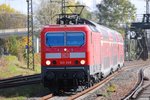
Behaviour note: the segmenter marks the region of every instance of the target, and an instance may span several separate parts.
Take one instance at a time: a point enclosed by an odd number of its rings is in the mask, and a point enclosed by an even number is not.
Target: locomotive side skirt
[[[89,66],[84,67],[72,66],[74,67],[68,66],[64,67],[60,66],[61,67],[56,66],[58,67],[54,66],[55,67],[50,66],[52,67],[42,67],[42,77],[49,76],[48,74],[50,73],[52,75],[48,78],[53,79],[55,78],[60,79],[65,79],[76,78],[80,78],[83,76],[86,76],[89,69]],[[78,77],[78,75],[81,76],[81,77]],[[63,73],[58,73],[61,72]]]

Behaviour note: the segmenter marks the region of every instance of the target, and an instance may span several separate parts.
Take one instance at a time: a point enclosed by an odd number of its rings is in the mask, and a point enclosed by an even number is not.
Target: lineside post
[[[34,44],[33,29],[33,11],[32,4],[32,0],[26,0],[27,2],[27,9],[28,13],[27,11],[28,19],[27,18],[28,31],[28,36],[27,51],[27,68],[35,70],[33,69],[35,69],[34,66]]]

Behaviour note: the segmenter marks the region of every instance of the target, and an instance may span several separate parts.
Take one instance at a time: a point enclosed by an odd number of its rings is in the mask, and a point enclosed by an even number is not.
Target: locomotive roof
[[[107,30],[107,32],[109,32],[119,34],[116,30],[111,29],[107,27],[96,23],[91,21],[100,32],[100,29]]]
[[[51,28],[64,27],[88,27],[90,30],[94,31],[92,30],[94,27],[94,30],[98,32],[102,33],[103,30],[107,32],[108,34],[108,32],[112,34],[117,34],[117,35],[121,33],[118,33],[118,32],[114,30],[104,26],[96,23],[92,21],[88,20],[87,20],[85,24],[71,24],[67,25],[69,24],[66,25],[62,24],[48,25],[43,28]],[[92,26],[93,28],[91,29],[91,28]]]
[[[54,25],[50,25],[44,26],[44,28],[48,28],[52,27],[50,28],[61,27],[83,27],[87,26],[87,24],[83,24],[79,25],[80,24],[76,25],[72,24],[74,25],[69,24],[71,25],[66,25],[56,24]]]

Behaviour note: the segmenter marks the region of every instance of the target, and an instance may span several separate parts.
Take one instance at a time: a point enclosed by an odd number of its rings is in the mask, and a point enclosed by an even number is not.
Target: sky
[[[14,8],[22,13],[26,14],[27,12],[27,4],[26,0],[0,0],[0,4],[7,3],[5,4],[10,4],[11,7]],[[145,8],[146,10],[145,5],[146,5],[145,0],[130,0],[132,4],[133,3],[137,9],[137,14],[144,14],[145,12]],[[98,2],[99,4],[101,0],[76,0],[79,1],[83,4],[87,5],[90,10],[96,9],[96,6],[95,6]],[[38,4],[38,0],[33,0],[33,5],[37,5]]]
[[[16,9],[18,11],[25,14],[27,13],[27,4],[26,0],[0,0],[0,4],[1,4],[5,3],[10,5],[11,7]],[[33,0],[33,6],[37,5],[38,4],[38,0]]]
[[[132,4],[134,4],[137,9],[137,14],[144,14],[146,9],[146,7],[145,9],[146,4],[145,0],[130,0]],[[76,0],[79,1],[82,3],[87,5],[89,9],[90,7],[91,10],[96,8],[95,4],[96,6],[96,4],[101,2],[101,0]],[[87,1],[88,1],[88,2],[87,3]]]
[[[26,0],[0,0],[0,4],[7,3],[5,4],[9,4],[12,8],[14,8],[22,13],[26,13],[27,9],[27,5]]]

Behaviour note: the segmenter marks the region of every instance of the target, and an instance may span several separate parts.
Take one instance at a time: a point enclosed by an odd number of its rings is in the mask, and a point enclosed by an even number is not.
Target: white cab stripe
[[[61,58],[61,53],[46,53],[46,58]]]
[[[77,52],[75,53],[70,53],[70,58],[85,58],[85,52]]]
[[[76,53],[73,52],[71,53],[70,54],[70,58],[85,58],[85,52],[74,52]],[[61,58],[61,53],[46,53],[46,59],[51,58]]]

